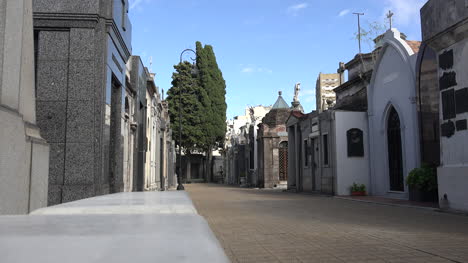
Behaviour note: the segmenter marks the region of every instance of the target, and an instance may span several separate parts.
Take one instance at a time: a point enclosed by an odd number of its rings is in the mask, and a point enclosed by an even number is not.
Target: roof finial
[[[389,20],[389,25],[391,30],[392,28],[392,23],[393,25],[392,21],[393,23],[392,19],[394,15],[394,14],[390,9],[387,15],[387,19]]]
[[[278,92],[279,96],[282,96],[282,91],[280,91]]]

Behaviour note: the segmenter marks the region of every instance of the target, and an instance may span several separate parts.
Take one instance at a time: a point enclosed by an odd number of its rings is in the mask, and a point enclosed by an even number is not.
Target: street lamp
[[[179,169],[177,177],[178,177],[178,182],[177,190],[185,190],[184,186],[183,186],[181,178],[182,170],[182,127],[181,123],[182,111],[181,112],[182,106],[182,102],[181,98],[182,92],[182,87],[179,87],[179,140]],[[191,72],[193,76],[196,76],[198,73],[195,63],[196,59],[195,59],[191,57],[189,58],[193,61],[192,72]],[[196,57],[196,53],[194,50],[190,49],[186,49],[181,53],[180,58],[180,64],[182,64],[183,60],[183,54],[187,52],[192,52]]]

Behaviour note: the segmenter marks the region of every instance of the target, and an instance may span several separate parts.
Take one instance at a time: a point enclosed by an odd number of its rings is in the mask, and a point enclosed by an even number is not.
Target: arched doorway
[[[281,142],[279,146],[279,180],[282,181],[287,181],[288,175],[287,177],[288,165],[288,142],[284,141],[285,142]]]
[[[401,126],[400,119],[398,114],[395,108],[391,107],[389,114],[387,126],[388,150],[389,177],[390,181],[390,191],[396,191],[403,192],[404,190],[403,162],[402,153]]]

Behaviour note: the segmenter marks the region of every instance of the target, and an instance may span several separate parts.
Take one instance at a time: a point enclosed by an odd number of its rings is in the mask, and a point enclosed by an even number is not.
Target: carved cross
[[[387,15],[387,19],[389,19],[390,29],[392,28],[392,18],[394,15],[395,14],[391,12],[391,11],[390,9]]]

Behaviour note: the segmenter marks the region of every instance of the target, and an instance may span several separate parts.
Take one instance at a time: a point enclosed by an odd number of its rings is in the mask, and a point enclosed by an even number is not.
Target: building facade
[[[7,0],[0,2],[0,150],[0,215],[9,214],[26,214],[36,209],[47,206],[49,162],[49,146],[42,136],[36,117],[34,57],[34,46],[32,8],[32,0]]]
[[[384,196],[396,198],[408,199],[408,188],[404,180],[411,170],[421,165],[418,117],[416,90],[416,83],[415,68],[420,42],[407,41],[397,29],[391,29],[386,32],[381,41],[382,49],[379,54],[367,93],[368,99],[369,139],[370,151],[371,185],[369,191],[372,195]]]
[[[438,85],[437,94],[440,104],[439,109],[440,133],[440,165],[438,169],[439,201],[441,208],[468,211],[468,163],[468,134],[467,129],[468,107],[468,80],[465,73],[468,66],[468,22],[468,2],[461,0],[444,1],[440,0],[429,0],[421,10],[421,16],[423,41],[435,52],[436,62]],[[427,62],[431,64],[431,58]],[[434,78],[430,74],[428,78]]]
[[[121,123],[124,106],[125,82],[125,65],[131,53],[131,25],[127,15],[128,1],[109,1],[85,0],[81,1],[45,0],[34,0],[33,5],[34,17],[36,69],[37,76],[36,91],[37,122],[51,148],[49,180],[49,205],[57,204],[108,193],[123,191],[124,187],[123,172],[123,158],[121,134]]]
[[[257,137],[258,143],[258,187],[267,188],[272,188],[281,185],[287,186],[288,174],[288,133],[286,127],[286,122],[291,110],[287,103],[283,100],[281,91],[279,93],[279,97],[268,114],[262,119],[262,123],[258,125],[258,133]]]
[[[343,76],[337,73],[330,74],[326,74],[320,73],[317,79],[316,86],[316,108],[319,113],[323,111],[334,106],[336,102],[336,95],[334,89],[340,85],[341,85]]]

